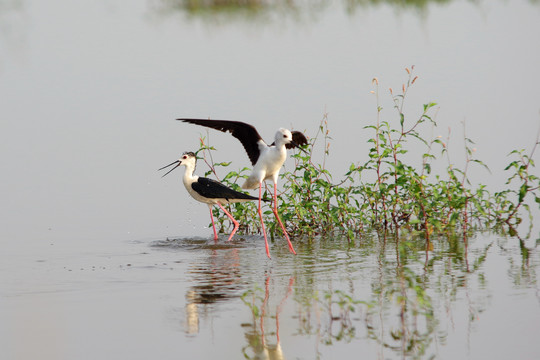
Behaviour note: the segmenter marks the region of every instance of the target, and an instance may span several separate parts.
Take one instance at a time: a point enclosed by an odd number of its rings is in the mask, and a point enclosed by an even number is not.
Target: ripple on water
[[[208,238],[198,237],[181,237],[167,238],[163,240],[157,240],[151,243],[150,246],[158,248],[169,249],[196,250],[214,250],[227,249],[242,248],[250,246],[251,241],[250,237],[236,237],[231,241],[227,241],[228,234],[219,237],[217,241]]]
[[[262,237],[256,236],[246,236],[236,235],[231,242],[227,241],[228,235],[223,235],[215,242],[212,237],[173,237],[161,240],[157,240],[150,243],[150,247],[172,251],[190,253],[185,275],[190,284],[186,294],[188,304],[209,306],[214,303],[220,303],[239,298],[249,288],[258,272],[254,270],[260,262],[260,257],[253,255],[259,252],[263,254],[264,247]]]

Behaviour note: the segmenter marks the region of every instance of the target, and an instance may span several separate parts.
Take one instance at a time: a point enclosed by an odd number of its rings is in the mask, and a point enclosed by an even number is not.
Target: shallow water
[[[273,260],[266,260],[262,238],[239,236],[229,244],[223,236],[218,243],[206,238],[176,238],[125,243],[98,253],[82,253],[76,249],[57,251],[59,244],[51,244],[41,257],[4,263],[2,272],[17,273],[19,278],[3,284],[0,309],[2,349],[5,358],[77,359],[104,358],[215,358],[294,358],[305,359],[347,357],[358,354],[368,358],[464,358],[534,358],[540,350],[535,338],[540,328],[540,291],[537,281],[540,259],[539,251],[533,250],[526,256],[515,239],[508,239],[492,234],[480,234],[465,246],[462,239],[436,239],[433,250],[426,253],[421,240],[402,238],[399,247],[391,237],[363,236],[353,245],[342,239],[296,240],[297,256],[289,254],[284,240],[278,239],[271,245]]]
[[[462,121],[467,123],[467,135],[476,142],[475,156],[489,164],[491,172],[471,167],[471,182],[485,182],[492,192],[505,188],[507,155],[514,148],[531,148],[538,126],[540,7],[535,1],[358,2],[323,1],[295,9],[269,6],[255,12],[235,9],[190,9],[186,2],[138,0],[127,5],[119,1],[0,1],[0,161],[2,170],[0,220],[0,359],[288,358],[437,358],[538,358],[540,319],[538,229],[525,242],[492,234],[478,234],[465,246],[461,238],[436,240],[428,253],[422,240],[406,237],[396,241],[365,233],[352,244],[343,239],[295,239],[297,257],[290,254],[282,238],[271,244],[272,260],[267,260],[261,236],[238,236],[229,244],[224,234],[216,245],[210,238],[207,208],[188,197],[177,174],[161,179],[157,170],[186,150],[197,150],[201,134],[217,147],[214,161],[233,161],[233,170],[250,165],[241,147],[226,134],[208,133],[173,120],[179,117],[228,118],[253,123],[267,140],[278,126],[293,127],[313,137],[326,111],[332,138],[327,166],[337,182],[352,162],[365,163],[369,148],[367,126],[377,119],[372,77],[379,77],[384,121],[396,118],[386,89],[399,89],[406,78],[405,67],[414,64],[418,79],[406,102],[407,121],[418,113],[425,102],[437,101],[439,127],[421,130],[426,139],[452,131],[448,161],[463,168]],[[422,149],[411,143],[411,157],[421,164]],[[197,173],[207,171],[201,163]]]

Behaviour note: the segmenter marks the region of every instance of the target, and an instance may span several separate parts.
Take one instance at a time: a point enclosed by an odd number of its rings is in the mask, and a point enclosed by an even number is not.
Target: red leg
[[[234,226],[234,228],[227,241],[230,241],[235,233],[239,227],[239,224],[233,217],[222,205],[218,203],[219,206],[231,220],[233,222]]]
[[[212,205],[208,205],[209,209],[210,209],[210,213],[212,224],[214,235],[214,241],[216,241],[218,240],[218,236],[215,227],[214,220],[212,210]]]
[[[273,197],[274,201],[273,212],[279,224],[282,229],[285,236],[287,240],[290,252],[296,255],[296,253],[291,242],[287,232],[278,214],[277,209],[277,186],[275,182],[274,184],[274,195]]]
[[[268,258],[271,258],[269,250],[269,246],[268,244],[267,237],[264,224],[261,206],[262,190],[262,181],[259,185],[259,196],[258,209],[258,213],[260,217],[263,234],[264,236],[266,251]]]

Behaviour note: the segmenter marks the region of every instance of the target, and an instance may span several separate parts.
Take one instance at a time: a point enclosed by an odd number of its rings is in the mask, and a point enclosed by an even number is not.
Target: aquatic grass
[[[328,115],[324,114],[315,133],[304,148],[307,153],[297,152],[292,155],[294,162],[293,170],[281,173],[283,185],[278,198],[280,215],[290,234],[297,237],[307,236],[343,235],[352,241],[367,231],[380,231],[420,233],[428,243],[437,234],[461,232],[465,239],[472,230],[494,229],[515,234],[525,215],[532,219],[528,202],[530,198],[540,205],[540,178],[532,173],[535,164],[533,159],[538,143],[538,138],[530,151],[514,150],[509,153],[511,161],[505,170],[509,172],[506,190],[492,193],[483,184],[473,185],[468,178],[471,166],[479,166],[489,171],[487,165],[477,158],[474,143],[466,134],[465,124],[463,130],[465,161],[462,169],[450,162],[449,150],[450,132],[445,142],[440,136],[428,139],[422,134],[437,126],[436,120],[437,106],[436,102],[426,102],[417,117],[410,117],[403,111],[407,96],[418,79],[412,69],[406,68],[407,77],[399,93],[389,88],[389,93],[395,115],[388,117],[380,103],[379,79],[373,79],[374,93],[376,100],[376,116],[373,123],[363,128],[372,133],[368,141],[370,148],[363,163],[354,158],[346,173],[337,180],[325,167],[332,140],[328,124]],[[260,233],[261,229],[256,214],[256,203],[248,202],[229,205],[233,215],[242,224],[241,233]],[[199,150],[210,169],[206,175],[213,173],[217,176],[216,167],[224,167],[226,172],[231,163],[214,163],[210,154],[215,150],[201,139],[201,146]],[[220,181],[240,191],[238,182],[247,176],[249,169],[245,168],[229,172]],[[271,236],[281,235],[272,216],[272,212],[268,209],[263,213]],[[231,226],[226,217],[216,211],[215,215],[223,231]],[[434,173],[434,163],[448,162],[442,173]],[[420,144],[425,150],[420,154],[410,152],[411,144]],[[411,164],[411,156],[421,157],[421,168]],[[264,196],[270,198],[270,192],[266,188]],[[315,153],[323,154],[315,160]]]

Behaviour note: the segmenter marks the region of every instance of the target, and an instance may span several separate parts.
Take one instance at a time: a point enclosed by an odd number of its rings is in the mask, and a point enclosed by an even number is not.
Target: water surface
[[[361,354],[368,358],[536,358],[540,351],[535,335],[540,331],[537,229],[525,240],[486,233],[470,238],[466,247],[460,234],[437,240],[426,254],[424,241],[406,235],[397,247],[394,238],[365,233],[350,246],[344,239],[296,239],[297,257],[290,255],[280,238],[271,247],[273,259],[267,261],[261,236],[236,237],[234,243],[212,243],[207,208],[188,198],[178,175],[161,179],[157,169],[188,150],[197,150],[199,136],[207,136],[216,148],[215,161],[233,161],[233,169],[250,165],[240,145],[226,134],[208,133],[173,120],[178,117],[226,118],[251,122],[269,140],[278,126],[293,127],[313,136],[326,112],[332,139],[327,165],[337,182],[352,162],[366,162],[369,133],[362,129],[377,119],[372,77],[379,78],[384,119],[395,119],[386,88],[399,89],[406,78],[405,67],[413,65],[419,78],[407,99],[405,110],[412,120],[430,100],[438,103],[437,128],[425,128],[425,137],[445,135],[451,128],[450,160],[455,166],[464,167],[462,121],[466,122],[467,136],[476,141],[476,155],[488,164],[492,173],[473,167],[470,180],[485,183],[494,191],[505,188],[507,155],[514,148],[531,148],[539,125],[538,108],[540,9],[536,1],[454,1],[413,3],[322,1],[316,6],[265,6],[248,9],[192,8],[181,1],[134,1],[128,6],[118,1],[9,1],[0,2],[0,158],[2,166],[0,229],[0,357],[9,359],[182,358],[347,358]],[[411,157],[421,163],[421,151],[413,144]]]

